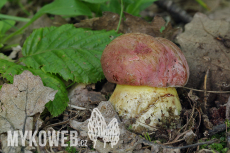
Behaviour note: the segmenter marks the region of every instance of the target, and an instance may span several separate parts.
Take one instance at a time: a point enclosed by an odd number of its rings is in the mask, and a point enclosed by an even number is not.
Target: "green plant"
[[[3,47],[4,43],[2,43],[2,39],[5,37],[5,33],[11,28],[14,26],[15,22],[15,21],[7,19],[7,20],[0,20],[0,48]],[[1,0],[0,3],[0,9],[4,6],[7,1],[8,0]],[[1,15],[0,18],[1,19]]]
[[[226,132],[221,132],[223,133],[213,135],[211,138],[212,139],[217,139],[221,141],[218,143],[214,143],[209,145],[207,144],[201,145],[200,149],[204,149],[208,148],[219,152],[222,153],[226,153],[228,149],[227,146],[226,138],[225,133]],[[209,141],[209,139],[205,140],[208,141]]]
[[[157,0],[124,0],[124,5],[122,0],[119,3],[119,0],[82,0],[84,1],[76,0],[55,0],[55,1],[42,7],[31,19],[22,18],[18,17],[14,17],[2,14],[0,14],[0,18],[12,19],[16,21],[20,21],[29,22],[15,32],[6,37],[2,40],[2,44],[7,43],[5,42],[15,35],[19,34],[26,28],[36,20],[44,14],[47,13],[56,15],[73,16],[85,15],[90,17],[92,16],[92,12],[96,13],[97,16],[102,15],[103,10],[104,11],[109,11],[120,14],[122,16],[123,9],[124,11],[133,15],[138,16],[140,12],[150,5],[152,3],[156,1]],[[0,3],[0,7],[1,5],[3,6],[7,0],[5,0]],[[119,22],[120,23],[121,22],[121,17]],[[118,27],[119,29],[119,27],[119,23]]]
[[[148,133],[145,133],[144,135],[145,139],[151,142],[151,139]]]
[[[29,70],[35,75],[39,75],[43,81],[44,85],[52,88],[58,91],[53,102],[46,103],[46,107],[53,116],[57,116],[63,112],[67,106],[69,101],[65,84],[64,84],[63,80],[67,81],[69,80],[80,83],[95,83],[105,77],[101,68],[100,60],[102,52],[107,44],[108,44],[115,38],[122,34],[118,34],[114,31],[94,31],[80,28],[76,28],[72,25],[67,24],[60,27],[41,28],[36,30],[28,37],[24,43],[22,50],[23,57],[18,59],[25,64],[25,66],[19,65],[8,59],[4,55],[0,56],[0,71],[1,75],[12,83],[13,83],[13,76],[21,73],[25,70]],[[138,12],[141,5],[146,3],[156,1],[154,0],[146,0],[142,1],[124,0],[124,5],[122,0],[120,4],[118,0],[82,0],[84,1],[76,0],[55,0],[55,1],[42,7],[29,21],[29,22],[15,32],[7,36],[4,35],[7,30],[16,22],[10,19],[11,26],[3,25],[1,31],[1,21],[0,24],[0,37],[3,44],[12,37],[20,33],[33,22],[45,13],[68,16],[76,16],[81,15],[92,16],[92,7],[88,7],[93,3],[101,6],[105,6],[108,8],[117,6],[110,5],[113,3],[118,3],[122,18],[123,6],[126,10],[128,7],[132,7]],[[0,2],[0,8],[4,5],[7,0],[5,0]],[[11,17],[2,15],[2,18],[9,18]],[[17,20],[17,17],[13,19]],[[24,18],[18,18],[20,20]]]
[[[72,146],[70,146],[70,141],[67,142],[68,146],[65,148],[65,152],[66,151],[69,153],[76,153],[77,151],[75,150],[77,149]]]
[[[228,129],[229,127],[230,129],[230,121],[226,119],[225,123]]]
[[[165,26],[162,26],[160,30],[161,34],[165,29]]]
[[[46,106],[49,111],[53,116],[57,116],[63,112],[67,106],[68,102],[68,97],[66,87],[62,80],[72,80],[73,82],[86,83],[95,83],[100,80],[104,78],[104,77],[100,62],[100,59],[102,52],[107,44],[115,38],[120,35],[113,31],[94,31],[80,28],[76,28],[72,25],[67,24],[60,27],[56,27],[42,28],[35,30],[26,40],[24,44],[22,49],[22,53],[24,57],[19,59],[27,66],[18,65],[14,63],[8,59],[0,57],[0,72],[5,79],[9,80],[12,84],[13,80],[13,76],[21,73],[25,70],[29,70],[35,75],[39,75],[43,81],[44,85],[52,88],[59,91],[58,92],[55,97],[54,101],[47,103]]]
[[[196,0],[197,3],[207,10],[211,10],[210,9],[205,2],[202,1],[204,0]]]
[[[90,16],[92,15],[91,11],[83,2],[76,0],[67,0],[69,1],[61,0],[55,0],[55,1],[51,3],[46,5],[39,10],[30,20],[30,21],[21,28],[15,32],[11,34],[3,40],[3,44],[4,43],[9,39],[14,36],[20,33],[31,24],[40,17],[44,14],[47,13],[57,15],[74,16],[85,15]]]
[[[130,126],[126,129],[131,130],[132,130],[132,125],[129,125]]]

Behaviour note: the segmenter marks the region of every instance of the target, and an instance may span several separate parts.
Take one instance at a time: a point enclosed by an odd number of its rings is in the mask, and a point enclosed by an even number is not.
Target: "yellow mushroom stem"
[[[177,92],[174,87],[162,88],[153,87],[145,86],[139,86],[121,85],[117,85],[115,90],[111,96],[109,100],[112,104],[117,112],[125,119],[136,119],[136,123],[132,124],[132,129],[136,131],[141,133],[144,129],[151,130],[156,130],[156,126],[159,122],[163,116],[169,116],[169,109],[173,110],[173,115],[179,115],[181,110],[181,106]]]

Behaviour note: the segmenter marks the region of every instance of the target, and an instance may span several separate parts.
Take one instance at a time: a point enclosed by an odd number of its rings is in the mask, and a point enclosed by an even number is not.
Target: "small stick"
[[[205,91],[208,93],[215,93],[219,94],[230,93],[230,91]],[[201,90],[187,87],[181,87],[183,88],[191,90],[200,92],[204,92],[204,90]]]
[[[207,97],[208,99],[207,94],[207,86],[206,88],[207,84],[207,79],[209,72],[210,67],[209,69],[208,67],[208,71],[207,69],[204,80],[204,112],[208,113],[207,112]]]
[[[230,95],[226,104],[226,119],[228,119],[229,121],[230,117]]]
[[[193,117],[195,108],[195,104],[193,105],[192,106],[192,111],[189,119],[185,125],[177,132],[179,132],[184,129],[186,129],[188,125]],[[189,99],[189,101],[190,101],[190,100]]]
[[[184,132],[179,135],[171,142],[164,143],[164,145],[167,145],[179,142],[183,140],[184,140],[184,138],[180,139],[179,138],[189,132],[191,130],[188,130]],[[178,141],[178,139],[179,139],[179,140]]]
[[[142,139],[142,142],[148,145],[153,146],[159,146],[163,148],[179,149],[183,149],[187,148],[194,147],[205,144],[211,144],[218,141],[218,139],[216,139],[209,141],[197,143],[185,146],[177,147],[167,146],[159,144],[153,143],[155,142],[150,142],[144,139]]]
[[[199,129],[201,122],[201,113],[196,107],[197,112],[198,110],[199,116],[199,123],[197,127],[196,134],[198,135],[198,133],[197,133],[199,130]]]
[[[69,104],[68,105],[68,106],[76,109],[82,110],[86,110],[86,108],[81,107]]]

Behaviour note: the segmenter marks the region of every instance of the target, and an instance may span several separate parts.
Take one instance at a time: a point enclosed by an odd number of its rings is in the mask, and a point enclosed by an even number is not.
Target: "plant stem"
[[[25,14],[29,16],[30,14],[25,8],[20,1],[20,0],[17,1],[17,2],[19,6],[24,12]]]
[[[45,13],[38,13],[36,14],[35,15],[31,20],[30,18],[30,21],[21,28],[8,36],[2,41],[3,44],[9,39],[14,36],[20,33],[31,24]]]
[[[0,18],[12,20],[24,22],[29,22],[30,20],[31,19],[19,17],[13,16],[2,14],[0,14]]]
[[[118,32],[121,22],[123,14],[123,0],[121,0],[121,9],[119,22],[117,27],[116,32]]]

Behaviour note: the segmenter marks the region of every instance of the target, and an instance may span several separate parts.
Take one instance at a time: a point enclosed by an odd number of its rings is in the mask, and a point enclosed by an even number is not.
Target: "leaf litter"
[[[204,78],[207,70],[209,69],[209,75],[207,79],[207,90],[214,91],[223,91],[230,90],[230,75],[229,77],[230,69],[230,64],[229,66],[230,58],[230,49],[227,45],[230,37],[230,23],[222,20],[211,20],[205,15],[201,13],[197,13],[191,22],[185,26],[185,32],[179,35],[177,39],[188,62],[190,69],[190,78],[187,84],[187,87],[198,89],[203,89],[204,83]],[[208,101],[210,102],[215,100],[221,102],[221,105],[225,103],[230,94],[209,94]]]
[[[143,33],[156,37],[163,37],[172,40],[181,32],[181,28],[173,28],[170,23],[166,24],[165,20],[161,17],[157,15],[154,18],[152,22],[150,22],[150,23],[139,17],[134,16],[125,12],[124,11],[125,20],[122,20],[120,27],[118,32],[123,33]],[[106,29],[107,31],[112,30],[116,30],[119,20],[120,16],[118,14],[110,12],[104,12],[102,17],[89,19],[83,20],[79,23],[75,23],[75,27],[80,28],[78,27],[86,28],[90,28],[94,30],[99,30]],[[162,27],[165,27],[165,31],[164,29],[163,32],[159,32]]]

